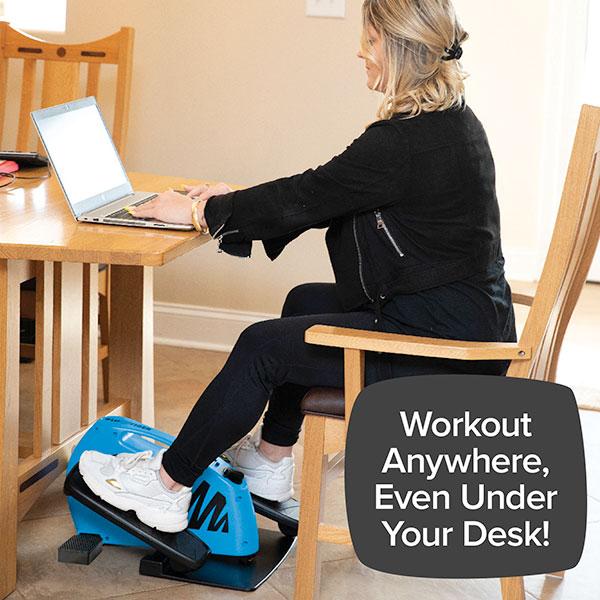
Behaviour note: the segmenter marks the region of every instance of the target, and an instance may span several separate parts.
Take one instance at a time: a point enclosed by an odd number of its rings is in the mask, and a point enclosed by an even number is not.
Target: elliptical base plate
[[[296,539],[282,535],[278,532],[263,529],[259,529],[260,548],[258,554],[248,562],[238,558],[209,556],[203,566],[196,571],[186,572],[179,572],[171,566],[168,559],[158,551],[141,558],[139,572],[143,575],[151,576],[221,588],[243,591],[253,591],[262,585],[285,560],[295,545]]]

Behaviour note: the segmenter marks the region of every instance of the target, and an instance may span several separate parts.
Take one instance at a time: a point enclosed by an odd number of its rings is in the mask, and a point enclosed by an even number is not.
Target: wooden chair
[[[1,146],[7,95],[7,82],[8,60],[13,59],[22,61],[22,73],[19,116],[15,148],[24,151],[30,148],[32,131],[30,113],[34,108],[38,61],[43,62],[43,70],[40,108],[71,101],[83,96],[98,96],[101,64],[112,64],[117,66],[116,91],[112,137],[119,153],[124,156],[128,123],[133,52],[134,30],[129,27],[122,27],[119,32],[100,40],[79,44],[57,44],[37,39],[13,28],[7,22],[0,22],[0,142]],[[108,400],[108,289],[110,278],[107,268],[101,268],[99,276],[100,356],[102,364],[104,399]],[[24,318],[35,319],[35,279],[22,285],[21,313]],[[32,359],[34,355],[34,344],[21,344],[21,356]],[[87,69],[85,90],[80,88],[80,79],[83,63]],[[37,149],[42,150],[41,141]]]
[[[344,349],[344,390],[321,388],[310,390],[303,402],[303,410],[306,415],[300,517],[297,556],[295,600],[311,600],[319,596],[319,541],[342,544],[351,544],[348,531],[320,522],[325,490],[325,473],[332,462],[339,463],[339,457],[344,448],[347,423],[356,397],[363,387],[365,350],[417,356],[465,360],[507,359],[511,361],[507,376],[550,381],[554,379],[561,344],[570,318],[585,281],[597,246],[600,229],[600,108],[583,105],[553,236],[535,297],[513,294],[513,301],[530,307],[522,335],[518,343],[496,343],[453,341],[373,332],[318,325],[308,328],[305,338],[308,343]],[[525,600],[523,577],[501,578],[502,600]],[[336,454],[333,460],[328,460],[328,455]],[[561,578],[565,573],[552,573]]]
[[[17,136],[15,148],[19,150],[27,150],[30,142],[31,123],[30,112],[35,109],[34,101],[38,60],[43,63],[41,108],[70,101],[84,96],[80,87],[81,64],[87,64],[86,96],[98,96],[101,64],[117,64],[117,76],[114,120],[112,132],[113,140],[120,154],[124,155],[128,124],[134,33],[131,27],[122,27],[119,32],[102,39],[82,44],[57,44],[37,39],[11,27],[7,22],[0,22],[0,126],[4,123],[7,94],[8,59],[22,60],[22,78]],[[0,143],[2,131],[0,127]]]

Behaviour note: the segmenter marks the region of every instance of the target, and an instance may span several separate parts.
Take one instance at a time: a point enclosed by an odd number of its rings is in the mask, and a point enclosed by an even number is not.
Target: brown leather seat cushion
[[[337,388],[318,387],[310,389],[303,399],[301,405],[302,413],[334,418],[343,419],[345,414],[345,402],[343,389]]]

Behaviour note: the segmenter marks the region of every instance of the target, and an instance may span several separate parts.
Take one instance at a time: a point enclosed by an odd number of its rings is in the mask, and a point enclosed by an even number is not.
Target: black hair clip
[[[445,48],[446,55],[442,56],[442,60],[446,61],[455,60],[459,60],[462,56],[463,50],[458,40],[455,40],[453,44],[450,48]]]

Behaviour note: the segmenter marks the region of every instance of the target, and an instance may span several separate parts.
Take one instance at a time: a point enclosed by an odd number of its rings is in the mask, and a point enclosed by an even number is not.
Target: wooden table
[[[123,414],[152,425],[154,420],[153,395],[153,267],[160,266],[201,245],[210,238],[191,232],[160,231],[137,228],[78,224],[71,215],[56,178],[36,180],[0,190],[0,529],[2,536],[0,547],[0,598],[7,596],[16,586],[16,546],[17,524],[43,491],[64,470],[71,449],[91,423],[104,414]],[[20,283],[36,276],[36,301],[35,391],[31,453],[19,457],[19,344]],[[98,263],[111,264],[109,361],[110,401],[97,411],[98,322]],[[129,175],[135,189],[157,191],[191,182],[167,177],[133,173]]]

